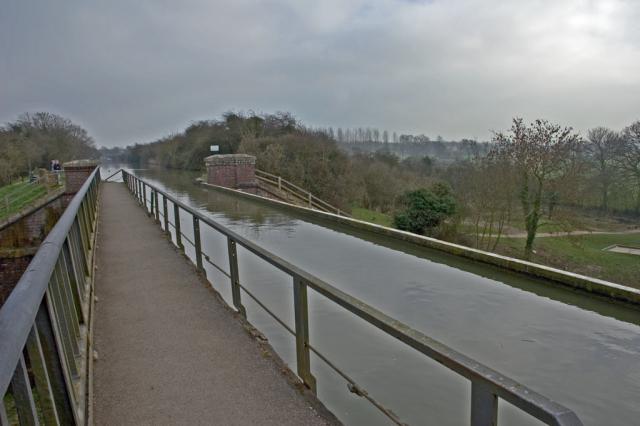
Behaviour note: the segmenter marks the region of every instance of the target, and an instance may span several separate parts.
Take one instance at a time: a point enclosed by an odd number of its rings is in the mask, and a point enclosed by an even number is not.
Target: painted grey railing
[[[93,291],[93,252],[100,176],[97,168],[88,178],[44,241],[9,297],[0,310],[0,417],[0,424],[45,425],[83,425],[87,423],[90,352],[90,331]]]
[[[266,183],[286,194],[295,198],[310,208],[343,216],[351,217],[349,214],[326,202],[314,195],[310,192],[286,180],[279,176],[260,170],[255,170],[256,179],[260,182]]]
[[[311,345],[309,338],[307,288],[311,288],[323,296],[391,336],[469,380],[471,384],[471,415],[470,424],[474,426],[497,425],[498,400],[502,399],[549,425],[582,425],[574,412],[503,375],[390,317],[373,307],[349,295],[248,240],[153,185],[123,170],[123,179],[129,190],[145,210],[163,229],[172,242],[184,252],[184,240],[194,247],[196,268],[206,276],[204,262],[208,263],[230,279],[233,306],[246,319],[246,310],[242,303],[241,290],[245,293],[296,338],[297,374],[304,384],[315,393],[316,381],[311,372],[310,357],[311,351],[347,381],[349,390],[366,399],[396,424],[404,424],[397,415],[377,401],[324,355]],[[271,311],[239,281],[238,245],[291,276],[294,305],[295,329],[291,329],[284,321]],[[228,271],[213,261],[202,249],[200,228],[204,224],[226,237],[229,257]],[[190,215],[192,220],[193,242],[182,231],[181,210]],[[169,221],[172,214],[175,222]],[[170,230],[171,226],[174,230],[174,236]],[[169,211],[169,202],[173,211]]]
[[[349,295],[248,240],[185,204],[153,185],[123,170],[123,181],[150,217],[154,218],[176,245],[184,252],[184,240],[194,247],[196,269],[206,276],[204,262],[208,263],[230,279],[233,307],[246,319],[246,310],[242,303],[241,291],[251,298],[296,338],[296,367],[298,375],[304,384],[315,393],[317,381],[311,372],[310,354],[313,353],[346,380],[350,391],[366,399],[396,424],[404,424],[397,415],[376,400],[309,342],[309,328],[307,298],[307,288],[311,288],[328,299],[377,328],[469,380],[471,384],[471,415],[470,424],[474,426],[497,425],[498,400],[502,399],[549,425],[583,425],[573,411],[543,396],[532,390],[394,319],[373,307]],[[294,305],[295,329],[291,329],[285,322],[269,309],[239,281],[238,245],[291,276]],[[228,271],[222,266],[215,263],[202,249],[200,229],[202,223],[226,237],[229,256]],[[181,210],[191,215],[193,231],[193,242],[182,231]],[[170,221],[169,202],[172,206],[174,222]],[[170,227],[175,230],[172,237]]]

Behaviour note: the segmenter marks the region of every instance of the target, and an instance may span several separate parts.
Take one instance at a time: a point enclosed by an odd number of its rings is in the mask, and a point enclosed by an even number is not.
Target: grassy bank
[[[0,221],[1,221],[17,213],[48,193],[46,187],[37,183],[30,183],[26,181],[21,181],[0,188]]]
[[[600,234],[598,235],[590,235],[555,237],[540,238],[535,241],[534,248],[535,252],[531,260],[534,262],[581,274],[603,279],[636,288],[640,288],[640,256],[629,254],[602,251],[606,247],[616,244],[635,246],[640,246],[640,234]],[[498,249],[498,253],[519,258],[523,256],[524,238],[510,238],[502,240]]]
[[[375,224],[388,227],[393,227],[393,218],[389,215],[364,208],[358,207],[353,207],[351,213],[353,218],[356,219],[366,221]]]

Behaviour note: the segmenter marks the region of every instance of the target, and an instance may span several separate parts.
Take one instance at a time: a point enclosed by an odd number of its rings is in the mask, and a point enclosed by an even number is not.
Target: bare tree
[[[524,252],[526,259],[531,256],[534,240],[538,230],[542,209],[542,203],[549,191],[554,191],[552,183],[563,178],[572,168],[569,163],[576,152],[581,139],[571,128],[552,124],[545,120],[537,120],[528,127],[524,124],[522,119],[515,118],[509,134],[497,133],[494,137],[495,146],[492,155],[505,160],[514,167],[514,172],[518,180],[518,193],[523,213],[527,235]]]
[[[636,194],[635,212],[640,214],[640,119],[624,129],[622,133],[622,141],[619,153],[619,164],[621,169],[625,176],[634,181]]]
[[[621,139],[617,133],[605,127],[597,127],[588,131],[587,139],[589,143],[587,146],[588,153],[596,173],[595,178],[601,194],[601,208],[605,213],[608,209],[610,188],[615,178],[615,174],[617,167],[617,156],[620,151]]]

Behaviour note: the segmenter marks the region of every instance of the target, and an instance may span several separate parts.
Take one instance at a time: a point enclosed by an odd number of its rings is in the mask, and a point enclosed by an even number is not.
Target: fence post
[[[194,241],[196,261],[197,270],[206,276],[206,273],[203,266],[202,257],[201,242],[200,233],[199,218],[193,214],[193,223]]]
[[[297,371],[306,386],[315,394],[316,392],[316,380],[311,373],[310,366],[309,334],[308,313],[307,286],[300,277],[294,276],[293,280],[295,324],[296,338]]]
[[[164,229],[166,234],[170,237],[169,223],[167,199],[165,195],[163,195],[163,199]]]
[[[174,219],[175,225],[176,243],[180,250],[184,252],[184,246],[182,242],[181,235],[181,228],[180,217],[179,208],[178,204],[174,202],[173,204],[174,208]]]
[[[243,317],[246,318],[247,317],[245,308],[241,302],[241,295],[239,283],[239,273],[237,253],[236,242],[228,237],[228,254],[230,267],[231,283],[233,304]]]
[[[155,190],[150,187],[150,191],[149,195],[150,199],[150,204],[149,217],[153,218],[154,216],[155,203],[155,199],[154,194]]]
[[[496,395],[494,395],[488,386],[479,382],[472,381],[471,406],[471,426],[497,426],[498,402]]]
[[[158,191],[156,190],[154,190],[154,194],[155,214],[155,219],[156,223],[160,224],[159,215],[159,204]]]
[[[281,190],[282,190],[282,179],[279,175],[278,177],[278,189]]]
[[[310,193],[308,193],[308,200],[309,208],[312,208],[312,194]]]
[[[145,183],[141,181],[142,186],[143,190],[143,196],[142,203],[144,207],[145,211],[147,211],[146,192],[146,185]]]

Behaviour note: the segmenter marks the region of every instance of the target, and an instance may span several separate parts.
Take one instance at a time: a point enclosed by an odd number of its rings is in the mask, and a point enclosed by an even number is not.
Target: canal
[[[403,322],[574,410],[586,425],[638,425],[640,411],[640,312],[558,287],[545,282],[367,232],[321,220],[196,185],[194,173],[146,170],[139,170],[134,173],[202,211],[211,218],[296,265]],[[310,342],[371,394],[409,424],[459,425],[468,423],[470,407],[470,384],[453,372],[397,342],[310,290]],[[292,279],[239,247],[240,282],[293,327]],[[319,397],[345,424],[388,424],[388,420],[363,399],[349,392],[344,381],[312,354],[312,370],[317,379]],[[295,350],[293,337],[243,293],[249,321],[263,333],[288,365],[295,367]],[[216,263],[227,266],[226,239],[204,225],[202,229],[203,250]],[[500,401],[500,424],[538,424],[535,420]],[[207,277],[231,305],[229,279],[207,264]],[[184,233],[191,233],[191,217],[181,217]],[[193,247],[186,243],[186,253],[193,258]]]

